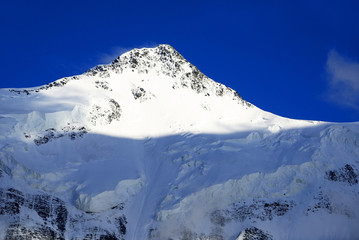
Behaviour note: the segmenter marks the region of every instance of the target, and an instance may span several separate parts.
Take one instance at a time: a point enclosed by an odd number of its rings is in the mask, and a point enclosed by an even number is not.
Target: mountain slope
[[[25,239],[29,236],[39,239],[287,239],[352,239],[358,237],[359,210],[358,185],[359,123],[342,124],[286,119],[264,111],[245,101],[233,90],[208,78],[169,45],[160,45],[155,48],[135,49],[122,55],[110,64],[98,66],[81,75],[62,79],[46,85],[29,89],[0,89],[0,128],[0,239]]]

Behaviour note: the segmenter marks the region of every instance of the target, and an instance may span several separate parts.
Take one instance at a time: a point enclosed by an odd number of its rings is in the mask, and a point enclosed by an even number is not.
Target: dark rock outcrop
[[[246,228],[243,232],[243,240],[271,240],[274,238],[269,233],[265,232],[262,230],[255,227],[250,227],[252,228]]]
[[[252,203],[240,202],[234,204],[226,209],[218,210],[213,211],[210,216],[210,220],[214,225],[223,226],[232,221],[243,222],[246,220],[256,221],[257,220],[264,221],[271,220],[275,217],[282,216],[288,211],[294,207],[295,203],[293,201],[277,200],[279,201],[270,202],[262,200],[254,200]]]
[[[40,145],[45,144],[53,140],[63,137],[67,136],[68,137],[72,140],[74,140],[80,137],[83,137],[87,132],[88,134],[88,129],[84,126],[77,127],[69,125],[68,125],[59,130],[54,129],[56,128],[52,128],[46,129],[42,136],[38,136],[34,139],[34,143],[39,146]],[[24,133],[25,137],[27,138],[31,138],[31,135]]]
[[[116,208],[110,210],[111,214],[104,218],[100,213],[85,213],[79,210],[75,209],[70,213],[65,203],[57,197],[44,193],[31,194],[22,192],[14,188],[0,188],[0,215],[8,217],[8,226],[5,235],[5,240],[29,240],[33,239],[48,240],[62,240],[66,238],[72,239],[103,240],[118,240],[125,239],[127,231],[127,219],[125,215],[120,212],[124,209],[122,205]],[[109,229],[101,227],[105,222]]]
[[[350,164],[346,164],[343,168],[339,168],[338,170],[331,170],[326,172],[326,178],[331,181],[341,182],[344,183],[348,183],[349,185],[353,185],[358,184],[358,174],[356,170]]]
[[[10,188],[6,189],[0,189],[0,215],[5,215],[9,217],[9,224],[5,239],[64,239],[64,235],[66,228],[66,224],[68,216],[68,212],[64,202],[60,199],[47,194],[26,194],[14,188]],[[30,228],[27,223],[29,222],[35,226]],[[40,219],[42,220],[36,219],[36,214]]]
[[[22,95],[20,94],[30,95],[33,93],[37,93],[41,91],[50,89],[54,87],[61,87],[66,85],[69,81],[73,80],[77,80],[80,78],[76,76],[72,76],[74,77],[66,77],[55,81],[45,85],[38,88],[21,90],[9,89],[9,91],[15,94]]]

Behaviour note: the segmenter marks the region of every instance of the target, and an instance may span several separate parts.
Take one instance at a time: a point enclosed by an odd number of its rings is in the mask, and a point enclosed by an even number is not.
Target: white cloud
[[[110,53],[105,53],[100,55],[99,60],[101,64],[106,64],[110,63],[116,59],[119,56],[126,52],[131,50],[130,48],[118,47],[113,47]]]
[[[150,48],[155,47],[159,44],[151,43],[147,43],[142,45],[134,47],[122,47],[120,46],[112,47],[109,53],[106,53],[100,54],[99,59],[99,64],[108,64],[115,60],[116,58],[126,52],[131,50],[135,48]]]
[[[359,110],[359,63],[352,60],[344,57],[340,55],[337,51],[331,50],[328,55],[326,67],[327,73],[328,74],[329,88],[327,94],[328,100],[329,100],[341,106],[346,107],[357,109]]]

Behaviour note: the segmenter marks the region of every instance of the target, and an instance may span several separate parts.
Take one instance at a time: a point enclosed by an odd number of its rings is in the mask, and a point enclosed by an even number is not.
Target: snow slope
[[[169,45],[160,45],[155,48],[135,49],[120,56],[110,64],[98,66],[81,75],[61,79],[43,86],[26,89],[0,89],[0,239],[20,239],[28,235],[38,239],[306,239],[359,239],[359,200],[358,195],[359,123],[333,123],[287,119],[264,111],[245,101],[233,90],[208,78]]]

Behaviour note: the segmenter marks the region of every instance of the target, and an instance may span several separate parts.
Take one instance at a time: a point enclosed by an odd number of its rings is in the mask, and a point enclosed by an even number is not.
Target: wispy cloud
[[[138,46],[132,47],[126,47],[118,46],[112,47],[108,53],[103,53],[99,55],[99,63],[102,64],[107,64],[111,62],[124,53],[131,50],[135,48],[150,48],[155,47],[159,44],[153,43],[147,43]]]
[[[100,54],[99,58],[100,64],[107,64],[111,62],[117,58],[119,56],[126,52],[131,50],[131,48],[117,47],[113,47],[109,53],[106,53]]]
[[[355,109],[359,110],[359,63],[352,60],[348,58],[342,56],[335,50],[331,50],[328,55],[326,67],[327,75],[328,75],[329,87],[327,94],[327,99],[341,106]]]

